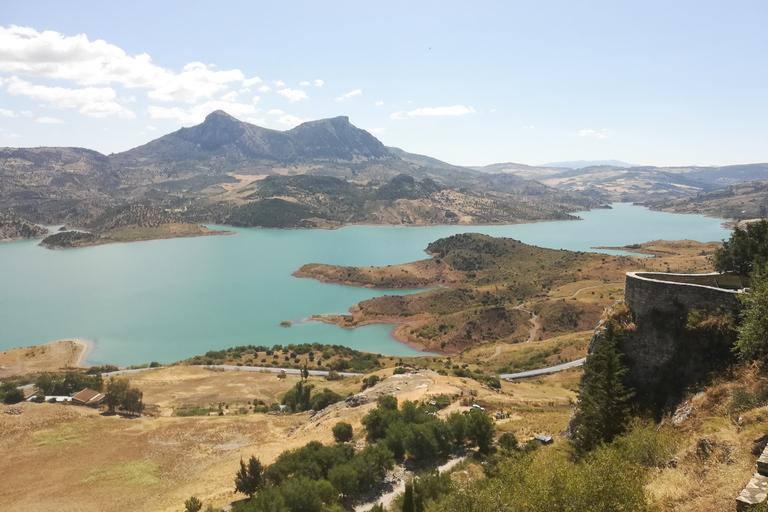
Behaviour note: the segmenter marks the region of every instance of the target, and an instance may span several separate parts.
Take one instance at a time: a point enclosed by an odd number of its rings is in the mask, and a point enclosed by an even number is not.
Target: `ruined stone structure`
[[[753,476],[749,483],[744,488],[736,499],[736,508],[737,512],[746,512],[751,506],[765,502],[768,497],[768,447],[766,447],[758,459],[756,465],[757,472]]]
[[[738,299],[742,282],[737,276],[725,274],[681,274],[642,272],[632,272],[626,274],[625,303],[630,309],[635,328],[629,330],[619,343],[619,348],[623,352],[628,370],[626,377],[629,385],[635,388],[638,400],[658,410],[672,408],[689,386],[701,381],[709,373],[722,368],[733,361],[732,345],[735,340],[733,333],[709,329],[692,329],[687,326],[689,313],[696,309],[707,315],[737,315],[741,304]]]
[[[679,274],[656,272],[628,272],[625,278],[625,302],[635,315],[641,316],[650,313],[653,309],[671,312],[680,307],[687,310],[696,309],[723,309],[735,311],[739,309],[738,295],[743,284],[738,276],[718,273],[704,274]]]

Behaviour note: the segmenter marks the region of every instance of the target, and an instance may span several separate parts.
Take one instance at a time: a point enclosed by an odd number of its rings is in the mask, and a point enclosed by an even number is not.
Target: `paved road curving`
[[[301,371],[300,369],[257,366],[242,366],[234,365],[217,364],[213,365],[189,365],[194,367],[213,368],[229,371],[236,371],[257,372],[268,371],[274,373],[279,373],[283,370],[286,374],[299,375]],[[110,376],[136,373],[151,370],[163,368],[163,366],[158,368],[148,368],[128,369],[102,373],[102,376]],[[308,373],[313,376],[327,376],[330,371],[320,370],[315,370],[309,369]],[[351,372],[336,372],[340,375],[345,377],[360,376],[364,375],[363,373]]]
[[[500,374],[498,378],[505,380],[510,381],[552,374],[572,368],[582,366],[587,358],[583,358],[577,360],[545,368],[514,373]]]

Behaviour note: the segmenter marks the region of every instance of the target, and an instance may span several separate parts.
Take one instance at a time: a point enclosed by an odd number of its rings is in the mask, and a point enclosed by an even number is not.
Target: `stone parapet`
[[[703,274],[680,274],[649,272],[630,272],[626,274],[625,291],[625,302],[635,316],[642,316],[654,310],[663,311],[672,311],[681,306],[686,310],[719,308],[734,310],[739,310],[739,303],[738,296],[742,291],[718,287],[718,279],[728,276],[719,273]]]

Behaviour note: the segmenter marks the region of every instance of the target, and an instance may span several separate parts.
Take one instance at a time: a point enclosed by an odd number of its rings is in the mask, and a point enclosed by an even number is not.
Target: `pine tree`
[[[263,473],[263,467],[258,458],[251,456],[247,465],[241,458],[240,463],[240,469],[237,473],[235,480],[236,492],[240,492],[249,496],[253,496],[261,485]]]
[[[620,353],[617,346],[619,335],[618,328],[609,321],[604,331],[584,365],[584,371],[579,388],[579,399],[573,423],[574,431],[574,443],[578,454],[585,454],[603,443],[609,443],[618,435],[624,432],[625,426],[629,413],[628,403],[634,393],[622,384],[622,378],[627,370],[620,362]]]
[[[756,268],[752,275],[751,286],[748,293],[740,294],[739,298],[744,308],[742,312],[742,323],[738,330],[738,338],[735,349],[739,352],[740,357],[747,360],[768,358],[768,266]]]
[[[414,486],[412,481],[408,481],[405,486],[404,497],[402,508],[402,512],[415,512],[414,491]]]

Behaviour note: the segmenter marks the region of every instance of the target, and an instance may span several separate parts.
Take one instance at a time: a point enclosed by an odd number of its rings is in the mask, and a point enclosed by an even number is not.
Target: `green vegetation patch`
[[[50,429],[38,431],[33,433],[33,437],[38,446],[44,446],[66,444],[80,444],[84,441],[80,430],[70,423],[62,423]]]
[[[321,217],[322,215],[313,212],[309,207],[280,199],[273,198],[247,204],[236,208],[226,221],[233,226],[250,227],[283,228],[297,227],[302,220],[312,217]]]
[[[160,478],[156,475],[160,465],[154,462],[138,460],[134,461],[121,462],[105,468],[91,470],[90,474],[81,482],[86,483],[111,482],[118,483],[122,486],[130,486],[135,487],[156,485],[160,483]]]

